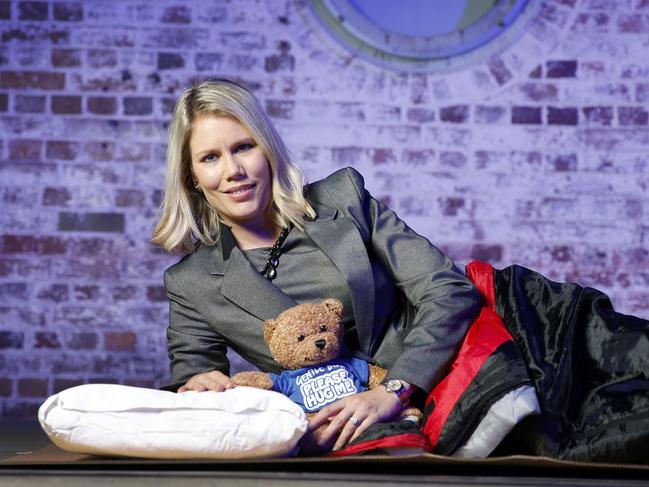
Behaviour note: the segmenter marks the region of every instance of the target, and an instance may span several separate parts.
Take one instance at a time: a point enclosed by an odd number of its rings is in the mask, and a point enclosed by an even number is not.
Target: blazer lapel
[[[354,315],[359,337],[359,342],[363,351],[369,354],[373,330],[375,304],[374,300],[375,296],[374,283],[371,265],[363,242],[360,233],[351,219],[346,217],[336,218],[336,211],[312,203],[318,215],[318,219],[305,222],[305,231],[309,236],[332,261],[344,277],[349,287]]]
[[[220,225],[221,245],[214,250],[214,265],[211,273],[224,275],[220,291],[223,296],[244,310],[262,320],[274,318],[288,308],[297,305],[298,303],[269,282],[254,268],[236,245],[228,227]]]

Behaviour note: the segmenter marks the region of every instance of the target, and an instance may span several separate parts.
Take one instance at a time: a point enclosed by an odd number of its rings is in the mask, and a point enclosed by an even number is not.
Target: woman
[[[407,227],[396,215],[366,192],[361,175],[349,167],[304,188],[301,173],[291,161],[284,144],[253,94],[231,81],[219,80],[200,84],[185,91],[177,102],[169,133],[166,185],[162,216],[152,240],[170,251],[184,251],[188,255],[165,272],[165,285],[170,298],[169,351],[173,384],[167,387],[180,391],[221,391],[232,387],[226,353],[228,346],[265,372],[280,372],[263,340],[262,323],[295,304],[333,297],[343,301],[346,352],[388,368],[388,385],[341,399],[325,408],[309,423],[312,429],[331,421],[318,441],[322,447],[341,448],[375,423],[391,419],[402,403],[416,388],[428,393],[441,376],[479,309],[479,295],[473,286],[436,247]]]

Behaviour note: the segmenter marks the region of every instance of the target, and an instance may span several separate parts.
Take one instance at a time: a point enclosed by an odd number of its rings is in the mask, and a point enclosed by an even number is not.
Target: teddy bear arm
[[[370,364],[369,366],[368,389],[373,389],[377,387],[383,381],[387,374],[387,369],[377,366]]]
[[[245,386],[269,390],[273,389],[273,383],[270,377],[267,373],[256,371],[245,371],[235,374],[232,378],[233,383],[238,386]]]

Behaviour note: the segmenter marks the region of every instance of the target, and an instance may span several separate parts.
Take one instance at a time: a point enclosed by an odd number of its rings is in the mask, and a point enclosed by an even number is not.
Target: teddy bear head
[[[341,302],[335,299],[327,299],[320,303],[310,303],[297,305],[284,311],[275,319],[266,320],[264,326],[264,338],[269,347],[273,357],[283,368],[293,370],[326,362],[337,357],[341,349],[343,341],[343,327],[341,321],[343,313],[343,306]]]

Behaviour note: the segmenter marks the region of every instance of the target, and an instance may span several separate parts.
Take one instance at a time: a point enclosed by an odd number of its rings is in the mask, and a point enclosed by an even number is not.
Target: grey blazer
[[[479,309],[479,294],[472,284],[447,257],[423,237],[417,234],[384,205],[376,200],[365,190],[362,176],[352,168],[346,168],[306,187],[305,194],[318,216],[305,224],[304,231],[331,260],[348,282],[360,349],[356,355],[371,358],[380,365],[389,369],[389,376],[406,380],[427,391],[436,384]],[[297,303],[260,275],[237,247],[228,228],[222,224],[221,239],[213,246],[200,245],[197,250],[169,268],[163,276],[170,301],[170,319],[167,335],[172,381],[165,389],[175,390],[196,373],[217,370],[230,374],[226,351],[229,346],[261,370],[276,373],[282,370],[272,358],[263,338],[263,321],[274,317]]]

